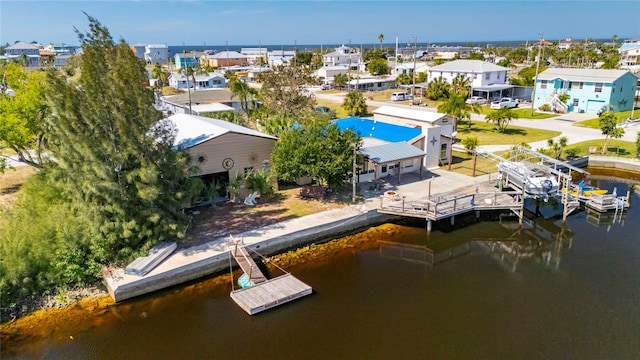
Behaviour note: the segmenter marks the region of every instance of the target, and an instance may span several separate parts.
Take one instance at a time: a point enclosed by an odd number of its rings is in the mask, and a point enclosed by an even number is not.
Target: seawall
[[[634,159],[615,157],[609,156],[589,155],[589,156],[570,161],[569,163],[574,166],[582,168],[589,167],[611,169],[640,173],[640,159]]]
[[[243,244],[248,248],[266,256],[277,254],[289,249],[324,240],[371,226],[379,225],[396,219],[396,217],[379,213],[374,209],[369,210],[363,206],[352,206],[311,215],[278,223],[230,237],[218,238],[208,243],[177,251],[144,277],[125,274],[124,269],[106,270],[104,274],[105,282],[110,295],[117,302],[153,292],[219,272],[229,270],[230,262],[230,251],[235,245],[234,241]]]

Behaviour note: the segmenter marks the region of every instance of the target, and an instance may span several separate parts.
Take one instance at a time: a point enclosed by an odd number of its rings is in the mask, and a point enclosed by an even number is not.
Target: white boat
[[[504,161],[499,164],[498,165],[499,170],[508,181],[517,187],[524,188],[525,193],[531,196],[547,197],[556,194],[559,189],[559,183],[556,177],[541,170],[531,169],[521,162]]]

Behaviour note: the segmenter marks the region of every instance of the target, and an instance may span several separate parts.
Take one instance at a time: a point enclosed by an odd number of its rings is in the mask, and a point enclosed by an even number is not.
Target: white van
[[[391,101],[403,101],[408,98],[407,95],[409,95],[405,92],[393,92],[391,96]]]

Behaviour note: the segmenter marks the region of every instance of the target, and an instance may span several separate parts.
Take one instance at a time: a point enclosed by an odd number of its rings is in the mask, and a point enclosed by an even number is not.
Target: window
[[[381,169],[382,174],[383,173],[386,173],[387,171],[387,165],[383,165]]]
[[[546,89],[547,87],[547,85],[548,81],[546,80],[541,80],[540,87],[542,89]]]
[[[583,82],[570,82],[569,85],[569,89],[582,89],[583,87]]]
[[[597,93],[601,93],[602,91],[603,83],[595,83],[595,92]]]
[[[490,80],[490,73],[486,73],[485,76],[485,80]]]
[[[573,101],[573,106],[576,107],[579,105],[579,100],[578,98],[574,98]]]

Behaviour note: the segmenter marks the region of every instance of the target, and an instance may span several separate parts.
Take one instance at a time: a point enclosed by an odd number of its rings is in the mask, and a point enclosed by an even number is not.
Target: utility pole
[[[534,112],[534,105],[536,92],[538,75],[540,62],[542,45],[543,36],[543,32],[539,33],[540,37],[538,53],[536,65],[536,70],[535,74],[533,91],[532,95],[531,108],[531,115],[533,118]]]
[[[416,73],[415,75],[416,68],[417,48],[417,36],[414,36],[414,54],[412,76],[412,83],[413,81],[411,92],[412,100],[411,100],[414,105],[415,103],[415,89]]]
[[[353,157],[354,155],[353,162],[353,169],[352,188],[352,202],[355,203],[356,201],[356,194],[357,170],[356,164],[357,148],[357,143],[354,143],[353,148],[354,146],[354,150]]]
[[[347,88],[347,92],[350,92],[350,83],[351,79],[350,75],[351,67],[351,39],[349,39],[349,44],[348,57],[349,55],[348,62],[348,71]]]

